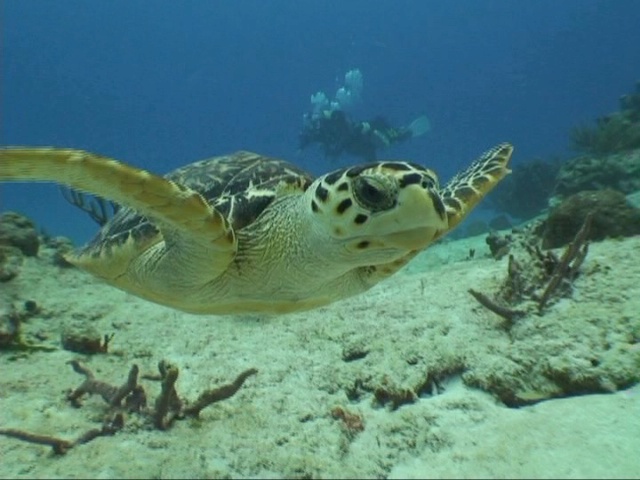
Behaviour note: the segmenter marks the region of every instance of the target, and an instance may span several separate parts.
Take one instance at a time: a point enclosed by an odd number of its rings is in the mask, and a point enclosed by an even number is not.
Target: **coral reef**
[[[514,167],[512,174],[488,196],[488,201],[495,209],[524,220],[532,218],[540,213],[550,205],[555,205],[570,195],[587,190],[615,189],[627,195],[640,190],[640,82],[637,83],[635,93],[623,96],[620,100],[620,110],[597,120],[595,127],[583,126],[576,127],[571,133],[573,148],[583,155],[564,162],[555,159],[545,160],[537,159]],[[483,226],[479,223],[467,225],[476,233],[480,232]],[[584,218],[584,215],[572,232],[575,232]]]
[[[45,256],[55,265],[61,267],[67,267],[72,266],[65,260],[64,255],[70,252],[73,248],[72,242],[64,237],[50,237],[45,234],[39,234],[33,222],[25,216],[15,212],[6,212],[0,215],[0,282],[10,281],[18,275],[25,257]]]
[[[574,127],[570,135],[573,149],[578,152],[596,156],[601,156],[640,148],[640,123],[630,120],[621,113],[617,113],[600,118],[596,122],[596,127],[592,127],[585,125]]]
[[[0,215],[0,247],[12,246],[17,248],[26,256],[37,256],[40,244],[38,233],[33,222],[29,219],[15,212],[6,212]]]
[[[597,119],[595,128],[585,125],[575,127],[571,132],[571,140],[572,148],[578,152],[596,156],[603,156],[608,154],[627,151],[640,148],[640,82],[638,82],[634,93],[621,97],[619,104],[620,110],[611,114]]]
[[[16,247],[5,245],[0,245],[0,282],[6,282],[15,278],[18,274],[23,261],[23,256],[21,250]]]
[[[74,249],[73,244],[70,239],[60,236],[56,237],[44,237],[43,244],[46,253],[49,254],[51,263],[57,267],[66,268],[74,266],[66,260],[65,255],[69,254]]]
[[[576,233],[587,216],[592,213],[593,219],[588,239],[593,240],[601,240],[608,237],[619,237],[635,235],[640,233],[640,210],[630,205],[623,194],[614,190],[606,189],[607,190],[585,191],[572,195],[551,210],[544,226],[542,248],[557,248],[567,243]]]
[[[640,149],[598,157],[590,156],[579,157],[568,161],[562,165],[558,173],[551,203],[556,204],[563,198],[575,193],[586,190],[614,189],[626,194],[632,193],[640,190]]]
[[[587,190],[615,189],[627,195],[640,190],[640,82],[637,82],[635,93],[623,96],[620,100],[619,111],[598,119],[595,127],[581,126],[575,127],[571,133],[572,148],[582,155],[563,164],[558,172],[553,197],[550,201],[550,205],[556,205],[563,199],[571,195]]]

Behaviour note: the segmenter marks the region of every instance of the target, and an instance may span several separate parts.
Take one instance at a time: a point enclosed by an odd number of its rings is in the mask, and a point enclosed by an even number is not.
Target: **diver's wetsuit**
[[[300,136],[300,148],[303,149],[313,143],[320,143],[326,156],[335,157],[345,153],[360,157],[367,161],[372,161],[376,159],[376,150],[407,140],[412,137],[411,129],[391,127],[382,117],[378,117],[370,122],[351,122],[342,110],[324,111],[322,116],[307,120],[305,127]]]

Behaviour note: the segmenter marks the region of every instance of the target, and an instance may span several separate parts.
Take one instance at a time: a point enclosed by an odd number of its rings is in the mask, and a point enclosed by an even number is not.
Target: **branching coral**
[[[573,241],[568,245],[559,259],[552,251],[543,252],[537,245],[525,242],[524,249],[527,254],[526,265],[516,260],[514,255],[509,256],[507,276],[495,298],[474,290],[468,291],[480,304],[503,318],[507,321],[507,328],[510,328],[513,322],[527,314],[530,306],[534,305],[539,313],[543,312],[545,308],[553,297],[566,292],[567,288],[563,290],[561,286],[570,287],[577,274],[588,252],[588,238],[592,217],[588,215]]]
[[[100,428],[88,430],[73,441],[53,436],[32,433],[17,429],[0,429],[0,435],[32,443],[50,446],[56,454],[63,454],[75,446],[83,444],[101,436],[112,435],[124,427],[124,412],[137,412],[153,422],[156,428],[163,430],[169,429],[174,420],[190,417],[198,417],[201,411],[208,406],[231,397],[241,388],[247,378],[257,373],[257,369],[249,369],[241,373],[231,384],[205,390],[192,405],[180,398],[175,387],[179,372],[178,368],[164,361],[159,364],[160,375],[146,375],[142,378],[158,380],[162,382],[162,388],[153,409],[147,409],[146,394],[144,388],[138,384],[139,370],[137,365],[132,366],[125,382],[118,387],[97,379],[90,369],[78,361],[69,362],[75,371],[85,376],[82,384],[67,395],[67,399],[76,407],[82,406],[79,401],[85,394],[99,394],[109,406],[107,419]]]

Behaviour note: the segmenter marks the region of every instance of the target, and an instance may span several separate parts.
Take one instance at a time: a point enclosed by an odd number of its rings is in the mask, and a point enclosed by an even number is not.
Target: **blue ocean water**
[[[567,154],[570,128],[616,109],[619,96],[629,91],[640,77],[640,3],[636,0],[537,0],[533,2],[505,0],[268,0],[109,0],[4,0],[1,4],[0,145],[46,145],[81,148],[110,156],[161,174],[194,160],[245,149],[284,158],[318,173],[360,160],[344,157],[330,162],[317,150],[297,151],[303,113],[310,111],[310,95],[320,90],[332,93],[343,83],[345,72],[358,67],[364,78],[362,101],[355,113],[363,118],[384,115],[395,124],[407,123],[422,113],[428,116],[432,127],[428,134],[388,150],[384,157],[409,159],[430,166],[446,179],[488,147],[505,140],[515,144],[514,168],[530,158]],[[77,243],[87,240],[97,229],[90,218],[64,201],[55,185],[0,184],[0,210],[17,210],[31,217],[51,234],[71,236]]]

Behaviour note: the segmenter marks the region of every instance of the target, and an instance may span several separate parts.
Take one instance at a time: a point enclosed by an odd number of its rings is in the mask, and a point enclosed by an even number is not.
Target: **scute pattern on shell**
[[[310,174],[290,163],[248,152],[238,152],[230,155],[205,159],[179,168],[164,176],[177,183],[188,187],[200,193],[206,201],[227,217],[234,229],[238,231],[250,224],[279,196],[304,192],[314,179]],[[127,241],[144,242],[151,240],[159,234],[158,228],[144,216],[129,208],[121,208],[114,216],[80,252],[97,256],[104,250],[110,250],[123,244]]]

